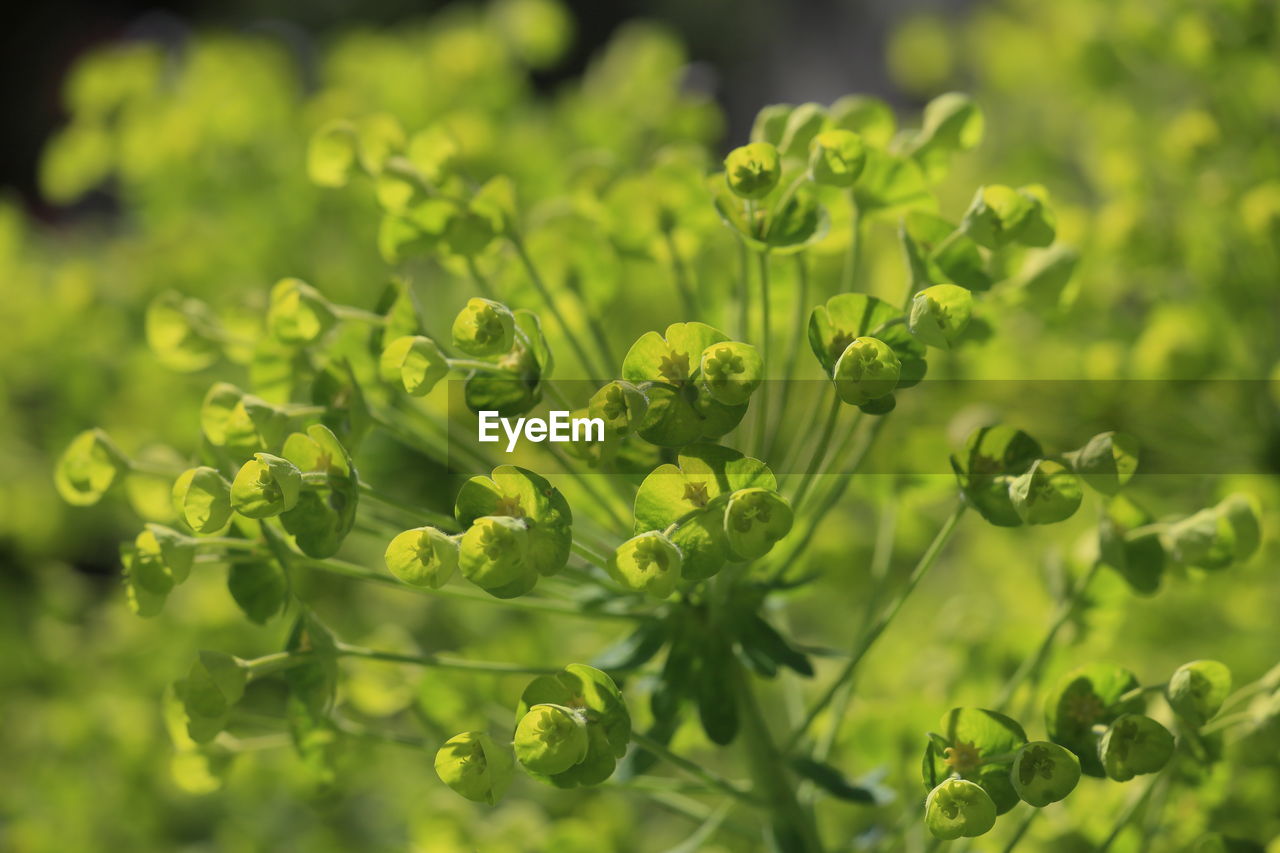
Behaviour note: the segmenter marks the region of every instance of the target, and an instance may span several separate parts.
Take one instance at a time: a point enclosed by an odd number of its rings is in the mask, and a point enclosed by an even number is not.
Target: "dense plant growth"
[[[1129,435],[1121,414],[1101,433],[1045,412],[956,399],[946,379],[998,375],[1029,325],[1092,334],[1072,309],[1078,252],[1060,242],[1060,208],[1044,183],[957,182],[984,136],[1002,137],[970,96],[943,93],[909,123],[873,97],[763,108],[745,144],[714,157],[715,110],[679,87],[680,51],[653,30],[626,30],[577,85],[546,101],[529,95],[525,69],[553,60],[567,35],[557,7],[520,0],[402,37],[355,37],[333,51],[325,86],[299,110],[281,83],[218,113],[240,59],[257,56],[262,79],[287,80],[271,51],[235,42],[197,49],[177,73],[146,48],[95,57],[69,85],[73,121],[48,152],[46,188],[67,199],[114,175],[138,221],[85,253],[147,276],[119,309],[121,329],[142,328],[148,350],[120,380],[129,407],[163,409],[155,445],[145,416],[117,421],[102,389],[78,392],[63,418],[105,424],[73,437],[54,467],[57,492],[76,507],[124,492],[141,523],[119,549],[129,608],[158,626],[139,629],[147,644],[183,637],[187,615],[231,601],[179,668],[161,672],[175,779],[191,794],[237,787],[244,764],[339,800],[383,742],[404,746],[394,783],[442,806],[408,833],[446,849],[650,849],[611,804],[626,792],[679,816],[672,849],[917,849],[987,834],[1006,850],[1047,826],[1043,849],[1230,849],[1280,832],[1262,805],[1278,792],[1275,644],[1236,651],[1189,627],[1173,662],[1147,644],[1115,642],[1124,613],[1162,623],[1219,606],[1249,583],[1266,528],[1255,484],[1142,474],[1140,446],[1163,435]],[[603,441],[507,446],[474,442],[478,411],[516,418],[554,409],[603,421]],[[554,818],[536,840],[500,823],[524,801],[541,802]],[[427,99],[397,75],[404,68],[443,79]],[[438,781],[497,820],[426,793]],[[1075,351],[1046,334],[1030,365]],[[1242,779],[1241,816],[1213,812]],[[193,206],[202,187],[226,209]],[[1175,802],[1202,817],[1165,819]],[[289,762],[253,763],[282,746]],[[914,689],[885,673],[918,672]],[[951,426],[920,425],[929,408]]]

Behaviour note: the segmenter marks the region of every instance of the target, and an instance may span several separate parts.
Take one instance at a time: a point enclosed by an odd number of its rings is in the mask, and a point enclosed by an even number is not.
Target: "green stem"
[[[387,318],[380,314],[351,306],[341,305],[332,305],[332,309],[335,316],[342,320],[368,323],[374,325],[383,325],[387,324]]]
[[[849,251],[844,268],[843,287],[844,292],[852,292],[856,284],[859,261],[861,238],[861,214],[854,189],[850,188],[848,192],[848,198],[851,216],[851,233]]]
[[[131,473],[154,476],[165,478],[175,478],[181,475],[186,469],[182,467],[168,464],[150,462],[131,458],[127,462]]]
[[[477,603],[514,611],[553,614],[559,616],[573,616],[586,619],[633,621],[648,618],[644,615],[614,611],[584,609],[579,605],[556,602],[529,596],[510,599],[502,599],[463,588],[444,587],[436,589],[405,584],[389,575],[351,563],[333,558],[323,559],[311,559],[298,557],[292,564],[348,578],[377,584],[429,597]]]
[[[494,674],[553,675],[561,671],[554,667],[540,667],[517,663],[467,660],[448,656],[429,654],[409,654],[370,649],[339,643],[336,647],[337,655],[342,656],[432,668]]]
[[[761,325],[760,349],[762,361],[762,374],[765,378],[758,389],[752,402],[757,411],[755,445],[757,454],[762,454],[765,446],[769,415],[768,397],[770,384],[768,380],[772,351],[770,340],[771,331],[770,284],[768,252],[762,250],[758,255],[760,300],[762,314]]]
[[[567,340],[578,358],[583,368],[589,375],[598,368],[590,357],[573,329],[568,323],[529,255],[519,234],[513,231],[508,236],[530,280],[563,331]],[[601,376],[607,375],[606,371],[597,374]]]
[[[1067,623],[1083,599],[1092,581],[1099,571],[1101,563],[1095,562],[1073,591],[1069,598],[1061,603],[1044,637],[1035,652],[1023,661],[1004,686],[993,706],[994,710],[1001,711],[1008,705],[1017,689],[1023,682],[1029,679],[1034,683],[1047,660],[1058,633]]]
[[[820,853],[823,849],[812,814],[802,806],[796,795],[797,788],[782,751],[777,747],[743,666],[734,659],[732,678],[741,715],[741,731],[738,740],[744,744],[754,792],[767,803],[771,814],[770,821],[780,849],[808,853]]]
[[[787,746],[787,752],[793,751],[807,730],[834,698],[841,684],[853,677],[859,665],[867,653],[892,622],[912,593],[932,567],[954,533],[967,505],[960,501],[944,523],[912,571],[903,587],[881,615],[860,637],[849,659],[833,683],[810,709],[804,720],[792,735]]]
[[[1004,848],[1002,853],[1012,853],[1025,836],[1037,816],[1040,812],[1040,809],[1032,808],[1017,829]]]
[[[447,359],[449,367],[456,370],[508,375],[516,378],[517,374],[497,364],[476,359],[456,358]]]
[[[746,341],[750,338],[749,323],[750,299],[750,279],[749,250],[745,240],[739,237],[738,243],[739,249],[739,266],[740,270],[739,297],[738,340]]]
[[[795,311],[791,340],[785,362],[781,394],[770,431],[770,435],[764,457],[766,461],[774,457],[780,435],[788,416],[788,407],[791,395],[791,388],[800,359],[800,346],[805,334],[808,306],[808,292],[809,286],[808,273],[803,253],[795,255],[797,280]]]
[[[841,401],[832,388],[832,404],[830,408],[819,439],[813,450],[808,465],[796,490],[791,500],[793,507],[799,509],[826,457],[841,409]]]
[[[637,730],[633,730],[630,739],[640,747],[656,755],[692,777],[742,802],[757,807],[762,804],[759,799],[726,779],[677,754],[661,742],[652,738]]]
[[[664,228],[662,232],[670,259],[674,281],[686,316],[685,320],[690,320],[699,315],[695,296],[689,280],[687,269],[680,254],[671,229]]]
[[[474,257],[468,256],[466,259],[467,268],[470,276],[477,289],[483,297],[497,302],[496,292],[488,278],[480,271],[478,266],[475,261]]]
[[[358,486],[361,497],[392,512],[413,527],[422,526],[424,522],[449,532],[458,532],[459,523],[450,515],[415,506],[408,506],[384,496],[364,481],[359,481]]]
[[[1241,723],[1250,722],[1257,718],[1252,711],[1241,711],[1216,718],[1205,725],[1198,733],[1202,736],[1207,736],[1232,727]]]
[[[1163,772],[1151,779],[1142,793],[1131,801],[1120,814],[1107,837],[1097,849],[1097,853],[1105,853],[1116,842],[1123,831],[1150,798],[1155,789],[1157,783],[1163,774]],[[1170,765],[1174,762],[1171,758]]]

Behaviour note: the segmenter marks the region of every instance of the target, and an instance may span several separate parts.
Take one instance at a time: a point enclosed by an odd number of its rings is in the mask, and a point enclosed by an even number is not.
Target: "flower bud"
[[[814,181],[822,185],[844,188],[852,187],[863,170],[866,158],[865,145],[858,134],[848,130],[837,129],[818,133],[811,142],[809,163],[810,173]]]
[[[523,520],[504,516],[487,516],[476,519],[463,536],[460,545],[459,562],[463,576],[482,588],[495,589],[509,585],[534,571],[529,562],[529,536],[527,526]]]
[[[386,550],[384,558],[388,570],[401,581],[409,585],[437,589],[444,585],[452,575],[459,562],[459,546],[455,540],[434,527],[422,527],[402,532],[393,539]]]
[[[746,343],[728,341],[711,345],[702,351],[700,363],[702,385],[714,400],[727,405],[734,406],[746,403],[763,380],[763,362],[756,348]]]
[[[672,593],[681,575],[682,551],[660,531],[649,531],[638,535],[622,543],[615,551],[610,561],[611,574],[630,589],[646,592],[656,597],[664,598]]]
[[[509,751],[497,745],[489,735],[479,732],[465,732],[450,738],[437,752],[434,764],[438,777],[458,794],[472,801],[496,805],[505,793],[514,772],[514,759]]]
[[[456,317],[451,330],[454,344],[467,354],[478,357],[486,357],[504,354],[513,347],[515,339],[515,326],[513,314],[501,303],[474,296]]]
[[[1028,524],[1049,524],[1064,520],[1074,514],[1083,499],[1078,478],[1059,462],[1048,459],[1035,460],[1029,470],[1012,480],[1009,485],[1009,497],[1019,516]]]
[[[1130,713],[1121,715],[1110,726],[1099,742],[1098,754],[1107,776],[1116,781],[1127,781],[1138,775],[1156,772],[1162,769],[1173,755],[1175,745],[1173,735],[1155,720],[1143,715]]]
[[[728,154],[724,162],[726,174],[726,181],[731,191],[736,195],[745,199],[760,199],[767,195],[777,184],[781,175],[781,168],[779,154],[776,147],[766,142],[757,142],[736,148]]]
[[[940,783],[928,795],[925,806],[925,825],[936,839],[949,840],[961,837],[975,837],[984,834],[994,826],[996,815],[995,805],[988,793],[978,784],[963,779],[951,778]]]
[[[259,452],[241,467],[232,484],[230,491],[231,503],[235,510],[246,517],[259,519],[278,515],[293,508],[297,503],[301,488],[301,473],[295,465],[287,460],[267,453]]]
[[[534,706],[522,717],[515,732],[514,747],[516,759],[529,770],[535,773],[548,776],[561,773],[582,762],[588,756],[589,740],[586,725],[577,713],[558,705],[541,704]]]
[[[1170,679],[1166,689],[1166,697],[1170,705],[1179,715],[1198,727],[1215,716],[1232,689],[1232,677],[1229,668],[1220,662],[1211,660],[1201,660],[1188,663],[1178,668]]]
[[[223,529],[230,520],[232,509],[230,499],[230,486],[218,471],[208,466],[200,466],[186,471],[175,481],[172,491],[173,506],[179,517],[197,534],[213,534]]]
[[[731,496],[724,516],[724,530],[731,550],[739,557],[745,560],[755,559],[765,554],[790,531],[793,521],[793,513],[790,505],[785,498],[773,491],[757,487],[752,487],[735,491]]]
[[[861,405],[871,400],[883,397],[891,393],[897,384],[901,373],[901,364],[897,356],[889,346],[880,340],[872,337],[858,337],[846,346],[834,366],[833,377],[837,394],[843,402],[853,405]]]
[[[1039,808],[1063,799],[1076,787],[1081,776],[1080,761],[1071,751],[1057,744],[1043,741],[1033,741],[1020,748],[1015,756],[1010,775],[1012,783],[1020,798],[1032,806]]]
[[[946,350],[958,339],[968,325],[971,316],[972,296],[969,290],[952,284],[939,284],[921,290],[913,299],[907,325],[914,336],[927,345]]]
[[[129,470],[129,461],[102,429],[92,429],[81,433],[74,438],[60,457],[55,472],[55,485],[60,495],[67,503],[77,506],[87,506],[97,503],[118,477]]]
[[[335,323],[335,316],[330,304],[316,289],[296,278],[284,278],[272,288],[267,318],[267,326],[274,337],[283,343],[297,345],[305,345],[315,341]]]
[[[401,384],[406,392],[413,396],[425,396],[448,374],[449,368],[447,359],[433,340],[422,336],[404,336],[393,341],[384,349],[380,359],[380,374],[385,381]]]

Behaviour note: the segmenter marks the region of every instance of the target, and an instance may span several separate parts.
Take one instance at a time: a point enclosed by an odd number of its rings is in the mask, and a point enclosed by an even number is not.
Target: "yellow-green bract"
[[[487,734],[480,732],[466,732],[454,736],[444,743],[436,753],[434,767],[439,778],[460,795],[473,801],[494,805],[503,797],[514,772],[514,761],[511,751],[500,746]]]
[[[300,470],[286,459],[266,453],[255,453],[254,458],[245,463],[240,469],[232,483],[230,493],[232,506],[241,514],[249,518],[264,518],[278,515],[290,509],[297,503],[302,483]]]
[[[780,159],[777,149],[771,144],[763,142],[756,142],[734,149],[725,159],[724,164],[727,184],[734,194],[746,199],[760,199],[767,195],[778,183],[781,173]]]
[[[459,546],[455,540],[434,527],[422,527],[402,532],[392,539],[386,550],[384,558],[389,571],[399,579],[407,584],[432,588],[439,588],[447,582],[458,565],[459,557]]]
[[[495,301],[473,296],[452,323],[452,337],[454,345],[468,354],[479,357],[489,357],[504,354],[511,349],[515,341],[515,322],[511,312],[503,305]]]
[[[672,593],[681,577],[682,555],[678,547],[659,531],[648,531],[631,538],[618,546],[611,558],[609,566],[611,574],[627,587],[661,598]]]
[[[963,837],[976,837],[989,831],[995,823],[996,809],[989,795],[978,785],[962,779],[946,779],[929,793],[925,806],[925,825],[935,838],[947,840]]]

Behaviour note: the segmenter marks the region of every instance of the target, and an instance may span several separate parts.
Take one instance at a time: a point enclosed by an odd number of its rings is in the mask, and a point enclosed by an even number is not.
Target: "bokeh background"
[[[1073,283],[1044,311],[1024,313],[962,365],[965,376],[1009,378],[1254,380],[1248,401],[1219,412],[1219,437],[1247,457],[1228,473],[1146,485],[1158,511],[1192,510],[1236,489],[1258,495],[1272,524],[1261,556],[1228,575],[1173,578],[1155,599],[1136,599],[1114,578],[1100,586],[1089,622],[1053,667],[1105,656],[1155,679],[1195,656],[1225,659],[1244,682],[1280,658],[1276,556],[1280,334],[1280,12],[1270,0],[976,0],[972,2],[570,2],[517,32],[491,7],[384,0],[357,3],[236,0],[216,3],[49,2],[12,9],[0,52],[5,131],[0,140],[0,773],[0,850],[669,850],[682,841],[691,824],[623,791],[553,795],[530,786],[491,815],[455,797],[435,780],[428,755],[378,744],[351,751],[336,782],[318,780],[287,751],[262,749],[215,768],[175,753],[157,700],[199,647],[257,651],[279,643],[280,625],[249,629],[217,578],[195,583],[158,620],[142,621],[125,608],[115,548],[164,497],[165,484],[131,480],[127,500],[84,510],[65,507],[52,491],[52,460],[71,435],[101,423],[126,447],[191,446],[193,408],[212,378],[169,372],[141,342],[142,310],[155,293],[176,288],[252,321],[270,283],[287,274],[325,282],[329,295],[364,305],[387,271],[375,248],[373,202],[311,187],[302,166],[307,135],[327,118],[384,109],[414,128],[442,119],[469,130],[491,167],[512,172],[535,200],[557,192],[566,135],[632,153],[643,131],[722,152],[745,140],[757,109],[772,102],[829,102],[848,92],[880,95],[907,117],[941,91],[970,90],[988,114],[985,145],[956,164],[954,212],[978,182],[1046,183],[1058,204],[1062,236],[1081,251]],[[1047,536],[973,531],[903,618],[916,628],[887,636],[863,682],[865,697],[834,755],[854,776],[880,773],[906,815],[916,806],[918,737],[948,706],[982,703],[1040,636],[1058,577],[1086,560],[1086,522]],[[512,624],[371,594],[349,627],[392,644],[409,635],[498,657],[590,657],[614,638],[576,626]],[[1178,816],[1159,849],[1177,850],[1211,828],[1266,844],[1280,833],[1274,739],[1168,808]],[[505,702],[512,686],[470,686],[366,667],[350,672],[347,701],[369,717],[413,714],[432,735],[468,710]],[[856,501],[821,536],[834,590],[859,590],[876,520]],[[1119,805],[1112,792],[1088,790],[1081,806],[1042,821],[1031,850],[1086,850]],[[922,477],[897,482],[901,562],[919,552],[933,532],[931,512],[947,485]],[[819,642],[839,642],[846,617],[835,595],[797,601],[794,617]],[[884,816],[846,806],[824,820],[861,849],[895,849],[906,840],[862,836]],[[887,241],[868,257],[873,271],[898,263]],[[730,837],[704,849],[754,849]],[[932,437],[940,460],[953,436]]]

